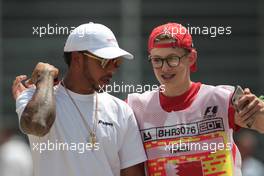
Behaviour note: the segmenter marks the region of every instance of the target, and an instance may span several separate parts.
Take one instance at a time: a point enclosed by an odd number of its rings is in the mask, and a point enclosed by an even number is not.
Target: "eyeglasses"
[[[121,58],[111,59],[107,59],[101,58],[97,56],[90,54],[86,52],[81,52],[82,54],[91,58],[97,60],[101,62],[101,66],[103,69],[107,67],[108,64],[113,63],[116,68],[117,68],[122,64],[123,60]]]
[[[167,65],[170,67],[175,67],[179,65],[180,61],[180,59],[181,59],[190,53],[185,53],[185,54],[181,56],[171,55],[168,56],[164,58],[162,58],[158,56],[149,56],[149,62],[150,60],[154,68],[162,68],[163,66],[164,61],[166,61]]]

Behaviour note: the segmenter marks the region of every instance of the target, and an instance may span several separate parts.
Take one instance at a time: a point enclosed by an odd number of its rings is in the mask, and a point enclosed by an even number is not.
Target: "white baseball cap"
[[[101,24],[90,22],[91,23],[83,24],[74,29],[68,37],[64,47],[64,52],[82,51],[86,50],[99,57],[106,59],[113,59],[119,57],[123,57],[127,59],[134,59],[133,55],[126,51],[120,48],[119,47],[118,43],[112,31],[107,27]]]

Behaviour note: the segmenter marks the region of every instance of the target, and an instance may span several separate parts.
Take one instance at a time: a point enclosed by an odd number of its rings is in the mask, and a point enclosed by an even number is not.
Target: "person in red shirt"
[[[241,158],[233,139],[233,132],[242,127],[254,129],[262,133],[264,132],[264,106],[262,101],[253,94],[248,89],[244,89],[244,93],[238,101],[238,104],[235,109],[230,102],[234,89],[232,86],[213,86],[191,81],[191,72],[197,71],[197,51],[193,46],[192,37],[183,25],[175,23],[168,23],[155,28],[150,35],[148,43],[149,59],[151,63],[156,77],[160,84],[163,85],[163,89],[146,92],[142,94],[134,93],[128,95],[127,102],[133,110],[137,119],[141,133],[148,160],[146,164],[148,175],[173,176],[171,175],[188,176],[192,175],[199,176],[210,176],[214,175],[237,176],[241,176]]]

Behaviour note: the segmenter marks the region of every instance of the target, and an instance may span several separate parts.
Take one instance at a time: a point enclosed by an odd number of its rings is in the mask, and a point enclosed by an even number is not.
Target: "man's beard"
[[[100,81],[104,83],[101,85],[100,86],[100,82],[97,86],[97,92],[101,93],[106,91],[107,90],[107,86],[111,85],[110,84],[110,82],[112,78],[112,74],[108,74],[104,76],[99,79],[99,83]]]
[[[91,88],[95,91],[99,93],[102,93],[106,91],[107,87],[109,84],[103,84],[101,86],[99,82],[102,78],[101,77],[97,83],[93,78],[89,78],[91,84]]]
[[[101,93],[100,89],[101,91],[100,85],[92,84],[92,89],[97,92],[100,93]]]
[[[97,80],[95,80],[91,75],[93,74],[90,74],[90,70],[88,69],[86,69],[86,73],[84,73],[85,77],[88,81],[90,85],[91,89],[99,93],[101,93],[105,92],[106,88],[110,81],[112,77],[112,74],[108,74],[101,77]],[[100,84],[102,81],[102,85]]]

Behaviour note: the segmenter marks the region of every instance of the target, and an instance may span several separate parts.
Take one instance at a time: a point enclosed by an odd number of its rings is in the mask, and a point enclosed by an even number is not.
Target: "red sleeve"
[[[228,113],[229,127],[233,129],[234,131],[238,131],[241,127],[235,124],[235,110],[232,105],[230,100],[229,103],[230,101],[228,109]]]

